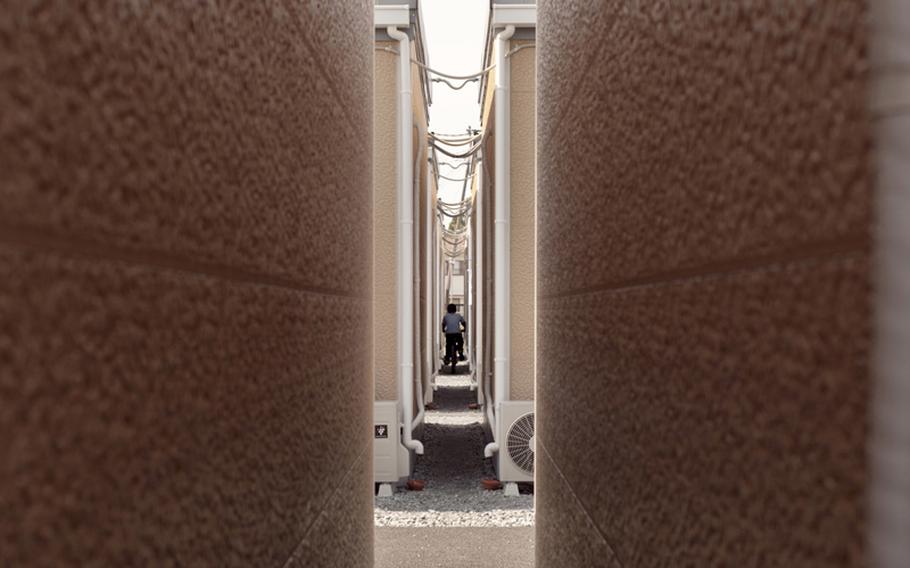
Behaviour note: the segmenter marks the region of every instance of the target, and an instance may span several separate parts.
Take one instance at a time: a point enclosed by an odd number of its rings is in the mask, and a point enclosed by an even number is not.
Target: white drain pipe
[[[483,314],[485,325],[487,331],[484,335],[484,345],[483,374],[486,417],[491,430],[492,442],[498,442],[498,435],[494,411],[494,399],[491,393],[493,377],[492,366],[492,329],[493,317],[490,309],[485,309]],[[493,281],[491,275],[491,259],[487,258],[483,267],[484,273],[483,291],[486,305],[493,298],[492,290]],[[479,203],[481,207],[477,210],[481,221],[481,232],[486,235],[487,240],[492,233],[491,213],[484,212],[483,198]],[[484,169],[482,181],[484,181],[483,190],[489,192],[490,186],[488,172]],[[484,248],[489,249],[489,243]],[[499,447],[495,446],[494,451]],[[485,255],[488,250],[484,250]]]
[[[477,366],[474,360],[474,329],[471,327],[474,321],[474,296],[471,289],[474,272],[472,265],[474,261],[474,256],[471,251],[471,247],[474,241],[471,226],[471,221],[469,217],[465,222],[468,226],[468,231],[465,237],[465,247],[464,252],[465,260],[464,283],[464,310],[469,319],[468,324],[465,328],[464,333],[464,349],[467,354],[468,365],[471,367],[471,391],[477,390],[477,374],[474,372]]]
[[[433,279],[432,273],[436,254],[433,228],[435,224],[432,173],[429,162],[425,162],[427,167],[425,205],[425,267],[424,275],[425,279],[424,288],[426,305],[425,310],[425,357],[424,366],[427,379],[427,387],[424,402],[429,402],[432,391],[431,385],[435,381],[433,363],[435,357],[433,344],[434,316]],[[421,144],[427,144],[424,139]]]
[[[484,249],[483,200],[485,188],[481,182],[483,178],[481,169],[477,176],[478,191],[475,197],[475,204],[473,218],[473,223],[476,234],[474,259],[476,283],[474,298],[475,305],[473,326],[474,334],[474,342],[475,380],[480,383],[477,402],[486,405],[488,401],[484,388],[486,367],[484,359],[486,351],[483,341],[485,337],[483,322],[479,319],[484,312],[486,299],[484,289],[484,279],[486,275],[484,268]],[[477,167],[481,168],[485,167],[482,160]]]
[[[414,288],[413,295],[414,317],[413,322],[415,331],[413,337],[415,366],[418,370],[414,377],[416,386],[416,400],[418,412],[412,423],[412,429],[420,425],[425,417],[425,404],[423,390],[423,382],[426,375],[420,354],[420,338],[417,332],[420,328],[420,289],[421,279],[419,267],[420,251],[419,228],[420,169],[427,151],[426,129],[420,121],[413,116],[412,120],[418,132],[418,150],[414,165],[413,186],[412,196],[414,207],[412,247],[414,272]]]
[[[493,380],[493,373],[490,369],[491,355],[491,334],[487,333],[484,338],[485,356],[483,370],[484,375],[483,378],[486,415],[487,420],[490,427],[493,444],[488,445],[489,451],[489,455],[487,455],[487,448],[485,448],[485,457],[491,457],[494,452],[498,451],[498,437],[496,417],[494,413],[494,398],[491,393],[491,384]],[[487,276],[484,284],[486,297],[489,298],[492,296],[492,279]],[[488,309],[485,315],[485,320],[489,330],[492,323],[492,317]],[[489,228],[488,221],[485,226]]]
[[[495,200],[495,261],[494,276],[496,285],[494,302],[495,314],[494,360],[496,413],[497,426],[499,421],[499,407],[501,402],[509,399],[510,375],[510,244],[510,68],[507,56],[508,42],[515,32],[515,26],[509,25],[496,36],[496,66],[495,75],[496,83],[494,99],[495,109],[495,143],[494,152],[495,174],[494,190]],[[491,457],[499,450],[499,445],[494,441],[485,447],[485,457]]]
[[[414,358],[413,339],[414,335],[413,300],[413,222],[414,208],[412,186],[414,174],[409,152],[413,147],[413,134],[410,47],[409,36],[390,25],[386,30],[390,37],[399,42],[398,101],[398,130],[396,153],[398,174],[397,241],[398,246],[397,265],[397,278],[398,378],[400,398],[403,410],[403,445],[421,455],[425,452],[421,442],[412,438],[414,395]]]
[[[433,241],[436,249],[436,256],[434,261],[433,272],[434,277],[433,282],[434,286],[433,293],[433,377],[439,375],[439,354],[442,349],[442,335],[440,331],[440,322],[442,319],[442,270],[443,264],[442,243],[440,236],[442,232],[437,221],[434,218],[433,225],[436,237]],[[433,382],[433,390],[436,390],[436,380],[434,377]]]

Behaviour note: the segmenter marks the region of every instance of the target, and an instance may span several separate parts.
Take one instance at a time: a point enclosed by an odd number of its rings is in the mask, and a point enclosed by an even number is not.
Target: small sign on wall
[[[374,424],[374,437],[377,439],[385,439],[389,437],[389,428],[387,424]]]

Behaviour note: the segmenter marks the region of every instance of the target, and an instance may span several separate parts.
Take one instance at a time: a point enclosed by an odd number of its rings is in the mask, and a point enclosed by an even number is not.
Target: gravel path
[[[425,447],[425,454],[419,457],[412,478],[427,481],[424,491],[411,491],[398,487],[392,497],[375,499],[374,513],[376,526],[385,527],[528,527],[534,524],[533,495],[526,493],[516,497],[505,497],[502,490],[486,492],[481,485],[481,479],[495,477],[491,460],[482,458],[484,445],[481,410],[468,410],[468,404],[476,401],[476,393],[470,390],[470,378],[466,375],[442,376],[437,381],[439,388],[433,397],[439,409],[427,412],[422,440]],[[522,486],[522,491],[529,491],[529,487]]]

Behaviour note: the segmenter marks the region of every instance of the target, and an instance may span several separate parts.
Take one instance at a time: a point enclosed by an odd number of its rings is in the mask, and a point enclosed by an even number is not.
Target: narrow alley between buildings
[[[374,319],[375,440],[374,465],[377,558],[390,558],[392,546],[401,559],[426,552],[435,538],[460,528],[466,550],[442,546],[432,556],[444,565],[491,562],[520,566],[534,565],[534,395],[536,379],[536,234],[535,133],[536,5],[480,0],[456,4],[432,0],[399,4],[389,0],[378,0],[375,11],[373,250],[380,262],[374,265],[373,294],[375,313],[396,314],[395,334],[387,334],[387,318]],[[459,345],[463,355],[454,375],[448,349]]]
[[[907,568],[910,563],[910,3],[906,0],[64,0],[0,0],[0,568],[164,567],[271,568]],[[446,366],[447,346],[463,346],[464,360]]]

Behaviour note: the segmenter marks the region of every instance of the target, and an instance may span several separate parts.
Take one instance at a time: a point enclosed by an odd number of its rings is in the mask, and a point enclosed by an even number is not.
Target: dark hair
[[[454,304],[448,304],[447,308],[447,312],[450,313],[455,313],[456,311],[456,305]]]

